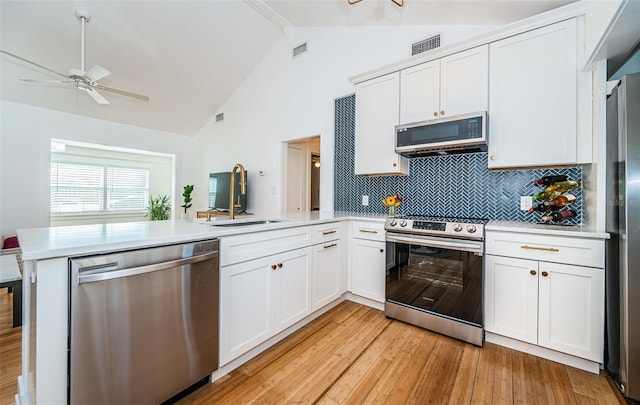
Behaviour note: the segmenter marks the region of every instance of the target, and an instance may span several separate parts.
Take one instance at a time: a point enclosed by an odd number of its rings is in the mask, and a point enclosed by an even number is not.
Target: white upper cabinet
[[[399,108],[400,72],[396,72],[356,84],[356,113],[355,136],[355,175],[387,174],[408,174],[408,160],[395,153],[395,126],[399,124]]]
[[[418,65],[401,71],[401,95],[400,112],[401,116],[400,120],[401,124],[410,123],[439,117],[440,103],[440,60],[430,62]]]
[[[488,102],[488,45],[483,45],[436,60],[415,66],[401,71],[400,108],[400,120],[401,124],[455,115],[487,110]]]
[[[489,168],[540,166],[573,164],[577,162],[577,32],[576,19],[571,19],[490,43],[489,72]]]

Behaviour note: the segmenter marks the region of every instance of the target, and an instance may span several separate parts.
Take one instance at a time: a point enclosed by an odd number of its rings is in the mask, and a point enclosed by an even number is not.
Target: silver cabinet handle
[[[107,272],[78,276],[78,284],[93,282],[104,281],[113,279],[126,277],[163,270],[208,260],[218,256],[218,250],[205,254],[187,258],[160,263],[137,267]]]

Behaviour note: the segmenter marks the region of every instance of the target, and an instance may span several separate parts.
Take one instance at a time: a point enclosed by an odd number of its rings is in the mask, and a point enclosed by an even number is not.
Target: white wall
[[[333,210],[333,175],[334,99],[354,93],[354,88],[349,77],[410,57],[410,44],[440,32],[442,47],[491,30],[494,26],[438,27],[319,27],[294,29],[275,46],[218,112],[224,112],[224,122],[216,124],[214,118],[198,133],[197,137],[202,164],[196,186],[206,188],[208,172],[229,171],[236,162],[243,163],[249,174],[248,210],[257,214],[267,215],[279,212],[282,208],[282,142],[321,135],[321,210]],[[292,48],[306,41],[309,52],[292,59]],[[206,199],[202,193],[195,198],[194,208],[202,209],[206,208]],[[264,171],[264,176],[257,176],[260,170]]]
[[[176,158],[176,183],[173,187],[175,198],[173,205],[176,217],[180,216],[182,200],[182,186],[196,182],[194,175],[200,171],[195,158],[195,139],[191,137],[74,115],[51,110],[4,101],[0,102],[0,233],[7,236],[15,235],[18,228],[49,226],[49,188],[50,142],[52,138],[175,154]],[[193,197],[206,199],[206,189],[194,190]]]

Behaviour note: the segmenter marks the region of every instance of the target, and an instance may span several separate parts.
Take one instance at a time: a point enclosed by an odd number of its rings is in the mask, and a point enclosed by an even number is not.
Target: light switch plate
[[[369,202],[369,196],[367,195],[362,195],[362,205],[364,206],[368,206]]]
[[[529,211],[530,208],[532,208],[532,197],[530,196],[521,196],[520,199],[520,210],[527,211]]]

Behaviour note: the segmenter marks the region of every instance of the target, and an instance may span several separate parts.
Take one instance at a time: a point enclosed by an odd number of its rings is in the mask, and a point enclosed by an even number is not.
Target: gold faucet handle
[[[211,212],[207,212],[207,217],[206,221],[209,222],[211,221]]]

